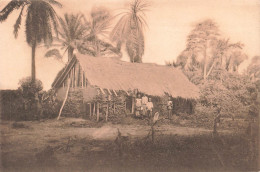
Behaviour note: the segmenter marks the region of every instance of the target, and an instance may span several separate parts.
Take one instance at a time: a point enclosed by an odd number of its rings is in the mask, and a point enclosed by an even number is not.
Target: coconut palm
[[[7,4],[0,12],[0,23],[6,20],[12,11],[17,10],[21,10],[14,26],[14,35],[16,39],[20,28],[23,12],[26,8],[26,16],[25,27],[26,41],[32,49],[32,62],[31,67],[32,65],[31,73],[32,77],[32,81],[34,84],[36,79],[35,58],[36,48],[40,43],[44,42],[45,45],[50,45],[53,40],[53,30],[58,35],[57,28],[57,16],[55,11],[52,6],[53,5],[60,7],[63,6],[55,0],[13,0]]]
[[[111,24],[111,20],[114,19],[111,16],[110,11],[105,8],[101,7],[97,7],[99,8],[93,8],[91,12],[90,17],[85,23],[89,26],[89,31],[87,35],[85,36],[83,40],[77,42],[77,48],[81,54],[87,54],[91,55],[95,57],[100,56],[111,56],[109,55],[121,57],[122,56],[119,48],[113,46],[109,39],[108,38],[109,29]]]
[[[115,53],[119,55],[119,51],[109,43],[101,39],[107,36],[105,35],[109,32],[107,30],[109,27],[110,19],[111,19],[109,11],[103,8],[96,8],[91,11],[91,17],[89,21],[81,14],[65,14],[63,19],[59,17],[60,26],[62,26],[58,29],[60,36],[62,37],[56,40],[62,44],[56,44],[66,50],[64,53],[68,50],[68,61],[72,58],[75,47],[80,53],[85,54],[89,54],[93,56],[98,56],[103,55],[103,52],[107,52],[108,49]],[[63,57],[60,53],[58,49],[53,49],[48,51],[45,55],[47,57],[54,56],[59,60]]]
[[[89,54],[93,56],[105,56],[111,53],[120,57],[121,55],[120,49],[119,49],[111,44],[108,38],[109,29],[111,24],[111,20],[113,19],[111,16],[110,11],[105,8],[101,7],[97,7],[99,8],[93,8],[90,15],[90,19],[86,22],[89,24],[90,28],[89,34],[87,36],[83,41],[83,43],[81,47],[82,52],[85,53]]]
[[[61,43],[55,45],[62,47],[60,48],[65,49],[64,53],[68,52],[68,61],[72,59],[74,50],[76,46],[76,42],[83,39],[89,29],[89,27],[84,21],[84,15],[80,14],[67,14],[67,12],[64,16],[64,20],[63,18],[59,18],[59,20],[60,26],[58,30],[60,37],[61,38],[57,38],[57,42]],[[59,59],[63,58],[60,54],[58,49],[51,49],[44,55],[47,57],[54,56]]]
[[[134,63],[135,62],[142,62],[142,57],[144,54],[144,29],[147,24],[145,20],[145,12],[149,6],[149,4],[141,0],[133,0],[135,1],[130,4],[130,8],[127,11],[120,13],[121,17],[117,23],[112,31],[110,36],[112,41],[117,43],[118,47],[121,47],[122,44],[125,43],[126,50],[130,58],[130,61]]]

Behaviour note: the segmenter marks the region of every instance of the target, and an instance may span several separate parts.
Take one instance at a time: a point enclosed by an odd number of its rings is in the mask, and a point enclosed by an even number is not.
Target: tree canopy
[[[148,10],[149,4],[141,0],[134,0],[126,11],[119,14],[117,15],[121,16],[121,17],[113,29],[110,35],[110,37],[112,41],[117,43],[118,47],[121,47],[122,44],[125,44],[125,47],[131,62],[135,62],[139,63],[142,62],[142,56],[144,55],[145,41],[144,33],[144,29],[147,24],[145,18],[145,12]]]

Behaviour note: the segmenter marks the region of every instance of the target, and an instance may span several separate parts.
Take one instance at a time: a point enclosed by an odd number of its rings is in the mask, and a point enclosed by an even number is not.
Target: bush
[[[40,97],[39,95],[43,88],[42,82],[41,81],[36,79],[36,80],[33,84],[31,77],[28,77],[24,78],[19,81],[19,86],[18,91],[19,91],[23,99],[23,106],[24,108],[20,111],[23,111],[25,115],[22,119],[23,120],[29,120],[38,119],[41,115],[42,109],[41,111]]]
[[[35,99],[35,95],[41,91],[42,91],[43,87],[43,85],[41,81],[36,79],[35,83],[32,83],[32,81],[31,77],[28,77],[21,79],[19,82],[20,87],[17,89],[20,90],[24,98],[28,99],[30,100]]]
[[[199,85],[201,92],[200,98],[196,107],[196,114],[203,118],[207,118],[211,123],[215,116],[219,114],[223,117],[240,118],[245,118],[249,113],[250,106],[254,104],[256,98],[255,97],[256,90],[255,86],[251,83],[247,77],[234,73],[229,73],[225,71],[216,71],[212,74],[213,76],[203,83]]]
[[[53,118],[57,117],[61,106],[62,102],[57,100],[55,90],[51,89],[51,90],[43,92],[40,96],[41,96],[42,112],[42,118]]]

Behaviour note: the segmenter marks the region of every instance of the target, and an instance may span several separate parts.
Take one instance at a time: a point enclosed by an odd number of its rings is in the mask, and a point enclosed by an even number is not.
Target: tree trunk
[[[73,58],[73,54],[74,48],[70,46],[68,48],[68,61],[69,61]]]
[[[99,57],[100,55],[100,43],[97,37],[95,35],[95,39],[94,37],[95,41],[96,49],[96,57]]]
[[[215,60],[210,68],[208,74],[207,72],[206,78],[209,76],[213,69],[216,62],[216,60]]]
[[[67,83],[68,88],[67,88],[65,97],[63,103],[61,107],[58,115],[57,119],[58,121],[61,115],[61,113],[65,104],[68,97],[68,95],[70,87],[70,77],[68,80],[68,85]]]
[[[36,41],[37,40],[33,41],[32,46],[32,54],[31,69],[31,78],[32,76],[31,80],[32,78],[32,83],[35,83],[36,79],[36,74],[35,61],[36,47]]]

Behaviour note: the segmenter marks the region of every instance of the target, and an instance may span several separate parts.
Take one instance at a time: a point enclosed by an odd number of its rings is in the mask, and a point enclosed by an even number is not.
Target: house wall
[[[84,88],[78,87],[73,88],[71,87],[69,91],[67,100],[64,106],[64,108],[62,114],[63,116],[74,117],[84,117],[88,112],[86,108],[87,104],[87,102],[89,102],[95,98],[98,92],[97,93],[97,89],[91,86],[88,86]],[[63,101],[66,95],[67,87],[62,87],[57,90],[57,98],[59,101]]]

